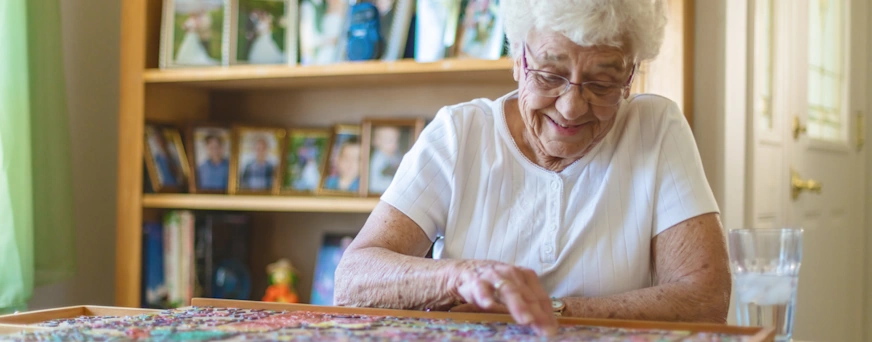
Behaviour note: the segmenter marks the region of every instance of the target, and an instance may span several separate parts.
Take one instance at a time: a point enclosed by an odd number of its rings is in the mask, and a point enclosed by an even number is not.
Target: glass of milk
[[[734,229],[729,231],[728,239],[730,260],[733,276],[735,304],[738,324],[745,326],[754,326],[773,327],[776,332],[776,341],[790,341],[792,336],[798,278],[802,254],[802,229]]]

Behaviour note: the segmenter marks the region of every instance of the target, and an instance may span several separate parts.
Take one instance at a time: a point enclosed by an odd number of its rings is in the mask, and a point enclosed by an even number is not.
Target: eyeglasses
[[[593,105],[600,106],[614,106],[620,103],[626,91],[629,91],[635,70],[635,65],[634,65],[629,78],[626,84],[614,82],[591,81],[587,82],[577,83],[570,82],[567,78],[550,72],[539,70],[529,69],[526,58],[527,45],[524,41],[524,48],[522,54],[522,62],[529,88],[535,95],[546,97],[559,97],[569,92],[570,88],[574,85],[580,87],[582,91],[582,95],[587,102]]]

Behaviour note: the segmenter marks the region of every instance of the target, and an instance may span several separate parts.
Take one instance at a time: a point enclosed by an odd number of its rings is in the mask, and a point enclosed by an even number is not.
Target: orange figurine
[[[266,290],[265,296],[261,299],[266,302],[294,303],[298,303],[299,299],[294,287],[296,280],[295,270],[291,264],[287,259],[281,259],[276,262],[267,266],[267,272],[270,278],[270,285]]]

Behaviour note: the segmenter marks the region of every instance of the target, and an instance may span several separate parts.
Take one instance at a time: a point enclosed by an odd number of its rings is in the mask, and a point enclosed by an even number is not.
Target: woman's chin
[[[585,151],[592,147],[589,140],[585,142],[572,142],[560,140],[552,140],[543,144],[545,152],[549,157],[564,159],[579,159],[584,156]]]

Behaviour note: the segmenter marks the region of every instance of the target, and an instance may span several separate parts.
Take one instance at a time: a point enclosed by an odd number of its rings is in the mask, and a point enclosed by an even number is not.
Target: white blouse
[[[549,171],[536,165],[523,155],[510,135],[503,110],[505,99],[516,96],[515,91],[495,101],[481,99],[441,109],[403,160],[395,178],[381,199],[407,215],[434,241],[441,236],[434,249],[434,258],[477,259],[495,260],[535,270],[550,296],[605,296],[651,286],[650,242],[654,236],[687,219],[719,210],[705,176],[691,130],[674,102],[656,95],[635,95],[621,103],[614,126],[604,139],[585,156],[560,172]]]

